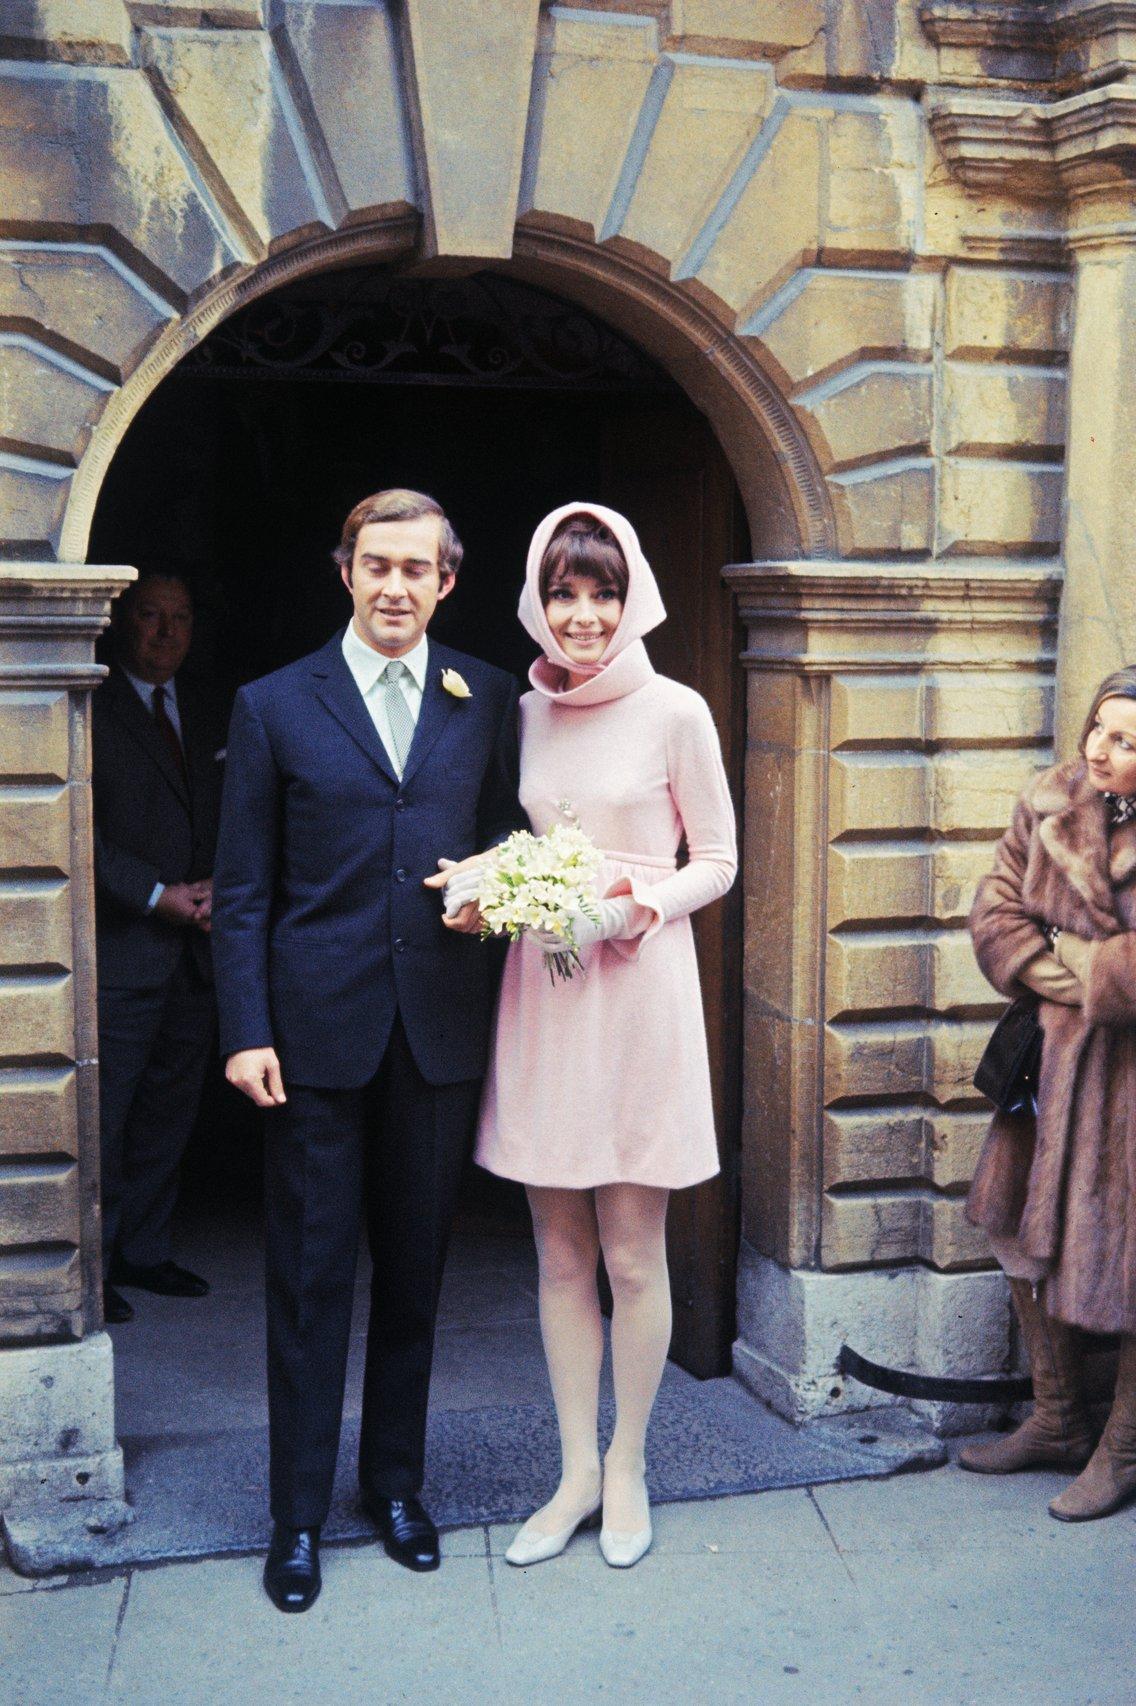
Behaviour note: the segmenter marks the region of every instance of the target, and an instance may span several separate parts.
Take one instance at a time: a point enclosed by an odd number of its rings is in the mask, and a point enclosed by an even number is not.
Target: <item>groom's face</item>
[[[437,516],[429,515],[411,519],[367,523],[358,534],[351,566],[342,570],[342,577],[353,599],[355,629],[366,644],[387,656],[396,658],[412,650],[424,633],[439,600],[447,596],[454,586],[454,575],[439,568],[441,522]]]

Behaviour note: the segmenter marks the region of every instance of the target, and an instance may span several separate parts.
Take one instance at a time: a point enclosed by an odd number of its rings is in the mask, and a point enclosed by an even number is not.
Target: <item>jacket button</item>
[[[394,873],[396,881],[401,883],[406,881],[407,873],[404,868],[399,868]]]
[[[406,945],[405,941],[400,938],[395,940],[394,945],[395,953],[401,953],[405,951]]]
[[[406,802],[401,796],[397,796],[395,802],[395,809],[399,811],[406,809]]]

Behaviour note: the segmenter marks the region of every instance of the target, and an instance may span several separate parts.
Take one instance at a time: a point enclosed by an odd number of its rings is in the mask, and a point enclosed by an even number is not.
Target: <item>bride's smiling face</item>
[[[552,633],[565,654],[574,664],[595,665],[601,661],[621,618],[624,606],[615,589],[601,584],[588,575],[570,573],[560,577],[551,589],[544,610]]]

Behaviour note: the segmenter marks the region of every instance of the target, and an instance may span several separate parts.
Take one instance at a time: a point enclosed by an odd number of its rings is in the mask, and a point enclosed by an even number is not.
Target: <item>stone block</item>
[[[671,0],[670,25],[672,36],[689,47],[716,48],[751,48],[771,57],[803,47],[826,28],[826,9],[823,0],[780,0],[777,5],[755,6],[752,0]]]
[[[244,246],[252,256],[264,252],[275,239],[298,230],[329,223],[322,192],[309,179],[306,141],[296,139],[274,77],[272,42],[260,32],[165,31],[150,28],[143,31],[143,57],[149,75],[160,83],[167,112],[180,139],[201,172],[236,236],[235,246]]]
[[[861,1194],[826,1194],[822,1204],[821,1262],[825,1269],[836,1270],[921,1259],[942,1272],[971,1265],[988,1257],[986,1235],[965,1221],[962,1196],[946,1196],[929,1189],[883,1189]]]
[[[78,1250],[81,1233],[78,1167],[75,1162],[23,1158],[5,1161],[0,1201],[0,1252],[5,1246],[20,1250],[47,1245],[69,1245]]]
[[[1052,683],[1048,678],[1009,670],[984,672],[952,670],[913,674],[860,673],[834,676],[831,691],[830,742],[833,749],[865,747],[947,745],[960,748],[1038,745],[1052,722]]]
[[[947,453],[963,453],[978,456],[997,456],[1011,452],[1059,456],[1065,441],[1065,375],[1061,370],[1025,369],[1002,364],[946,362],[943,391],[943,450]]]
[[[70,868],[70,803],[66,787],[35,787],[0,789],[0,870],[21,871],[29,869],[66,875]],[[6,717],[0,725],[6,745],[11,724]]]
[[[999,268],[954,265],[947,269],[945,307],[945,353],[956,360],[979,361],[1014,354],[1040,364],[1062,359],[1069,343],[1071,295],[1068,280],[1056,274],[1010,271]]]
[[[803,111],[775,108],[763,131],[768,146],[751,150],[752,174],[728,207],[719,209],[675,273],[716,311],[736,316],[743,332],[763,302],[774,295],[800,268],[812,265],[818,252],[821,154],[821,121]]]
[[[787,389],[802,388],[863,361],[887,359],[910,361],[931,357],[935,280],[928,275],[835,273],[813,270],[803,274],[798,287],[787,292],[758,318],[751,331]]]
[[[931,549],[934,529],[935,469],[931,459],[914,459],[871,466],[831,476],[829,483],[842,549],[848,556],[867,557],[898,554],[920,554]]]
[[[1060,466],[969,458],[944,458],[940,483],[939,528],[941,547],[945,555],[976,554],[1039,554],[1056,550],[1060,542],[1063,475]]]
[[[98,1332],[77,1343],[8,1349],[0,1353],[0,1411],[6,1422],[0,1437],[0,1508],[26,1507],[31,1501],[123,1499],[124,1487],[122,1456],[114,1437],[114,1401],[112,1348],[108,1334]]]
[[[0,76],[0,101],[7,119],[0,131],[0,178],[6,185],[5,219],[10,226],[72,227],[77,233],[103,226],[127,235],[132,246],[157,269],[162,286],[188,295],[238,257],[222,240],[160,112],[149,84],[134,70],[79,68],[67,78],[45,76],[40,67],[9,62]]]
[[[3,423],[3,442],[18,453],[35,455],[43,449],[77,464],[86,445],[89,430],[114,387],[99,375],[84,371],[68,359],[58,357],[19,333],[9,337],[0,336],[0,419]]]
[[[311,105],[313,156],[325,150],[348,216],[352,219],[418,203],[416,171],[393,16],[388,8],[361,3],[329,7],[316,0],[303,4],[290,0],[283,6],[283,42],[277,44],[283,60],[290,53]]]
[[[909,1267],[853,1273],[823,1273],[788,1267],[759,1254],[742,1242],[739,1275],[739,1337],[735,1347],[734,1372],[758,1396],[795,1422],[880,1407],[903,1409],[902,1402],[839,1374],[837,1363],[842,1344],[881,1365],[920,1373],[983,1376],[1004,1373],[1009,1361],[1009,1321],[1005,1281],[1000,1274],[939,1274],[925,1268]],[[933,1411],[930,1420],[962,1432],[958,1417]],[[965,1427],[981,1427],[986,1417],[968,1405]]]
[[[941,1105],[974,1098],[973,1073],[990,1034],[990,1018],[960,1021],[935,1018],[887,1019],[874,1021],[843,1022],[825,1027],[824,1093],[827,1106],[855,1100],[906,1099],[925,1095]]]
[[[689,249],[728,186],[770,110],[773,90],[770,69],[762,64],[663,61],[671,75],[643,162],[630,190],[626,209],[616,197],[604,235],[614,235],[673,262],[679,260]]]
[[[57,61],[113,65],[130,64],[132,41],[131,23],[124,0],[85,0],[77,7],[74,0],[38,0],[30,7],[8,6],[0,16],[0,55],[49,59]]]
[[[933,919],[956,924],[966,921],[977,884],[993,862],[992,842],[973,841],[871,840],[844,840],[829,850],[827,901],[830,928],[849,923],[911,923]]]
[[[834,675],[831,687],[829,738],[833,752],[846,748],[893,747],[921,742],[924,736],[924,678],[913,674],[873,673]]]
[[[539,11],[538,0],[483,0],[464,15],[459,28],[453,12],[428,0],[409,0],[405,9],[417,96],[416,129],[429,192],[428,243],[441,254],[504,257],[511,255],[531,90]]]
[[[70,347],[79,346],[120,379],[130,371],[147,344],[172,315],[147,288],[108,252],[93,245],[71,245],[65,250],[31,245],[5,247],[0,253],[0,318],[34,331],[41,329]]]
[[[929,453],[933,426],[933,381],[930,369],[873,367],[857,366],[798,399],[797,409],[813,419],[817,427],[809,436],[825,472],[844,470],[894,457],[924,456]]]
[[[69,975],[50,973],[31,975],[0,975],[0,1060],[52,1056],[70,1059],[74,1057],[73,1006],[72,982]]]
[[[823,1125],[823,1184],[826,1189],[901,1180],[921,1180],[942,1190],[961,1187],[970,1180],[990,1120],[987,1112],[929,1110],[917,1104],[883,1104],[826,1110]]]
[[[78,1158],[79,1140],[75,1073],[72,1067],[0,1068],[0,1158],[14,1155]]]
[[[71,966],[71,915],[69,886],[56,878],[43,881],[17,879],[13,884],[0,883],[0,967],[9,968],[19,966],[40,971],[68,970]]]
[[[547,14],[533,82],[533,101],[520,198],[520,212],[567,220],[598,235],[605,224],[658,59],[658,34],[655,20],[608,13],[593,17],[556,7]]]
[[[830,772],[829,824],[831,837],[873,829],[898,831],[923,829],[928,825],[933,793],[933,777],[927,761],[915,753],[878,752],[834,752]]]
[[[917,8],[904,0],[871,0],[871,5],[839,5],[830,9],[827,31],[815,49],[809,85],[835,79],[858,86],[932,83],[937,80],[936,52],[921,27]],[[803,76],[808,61],[804,53],[788,56],[779,70],[786,83]],[[822,44],[823,57],[815,50]]]
[[[0,451],[0,552],[49,558],[55,555],[70,488],[72,470],[16,457],[7,458]]]
[[[978,969],[968,935],[963,931],[881,931],[876,929],[835,934],[829,937],[826,982],[826,1019],[915,1011],[945,1013],[992,1007],[997,1001]]]
[[[947,831],[985,831],[993,838],[1001,835],[1009,823],[1017,797],[1045,760],[1044,756],[1030,750],[1008,748],[994,752],[947,751],[937,756],[934,765],[934,788],[933,827]]]
[[[34,689],[0,689],[0,727],[4,731],[0,749],[0,777],[9,782],[66,782],[69,775],[70,702],[66,691]],[[0,866],[12,866],[5,840],[0,836]],[[58,802],[66,814],[67,802],[63,799]]]
[[[891,265],[906,261],[916,250],[920,191],[920,114],[913,102],[882,100],[871,109],[836,109],[827,116],[824,129],[827,164],[827,185],[821,255],[825,264],[880,262]]]

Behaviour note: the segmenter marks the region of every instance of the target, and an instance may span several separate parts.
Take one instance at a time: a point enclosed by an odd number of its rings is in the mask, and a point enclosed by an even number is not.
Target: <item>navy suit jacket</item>
[[[146,911],[155,884],[195,880],[212,874],[221,787],[221,765],[217,757],[224,731],[214,707],[187,683],[177,682],[178,707],[189,786],[147,709],[125,675],[114,666],[92,700],[92,780],[98,983],[103,987],[158,988],[169,979],[188,944],[204,977],[209,975],[209,938],[195,927],[178,927]]]
[[[245,687],[238,695],[230,728],[213,903],[213,950],[223,1053],[273,1045],[286,1082],[329,1088],[360,1087],[373,1077],[382,1061],[397,1011],[419,1069],[432,1085],[477,1078],[485,1071],[498,962],[484,942],[443,927],[441,893],[422,886],[442,856],[460,860],[526,824],[518,801],[517,686],[510,674],[430,641],[427,676],[414,737],[400,784],[342,653],[340,632],[318,652]],[[451,696],[440,683],[445,668],[457,669],[472,690],[467,700]]]

